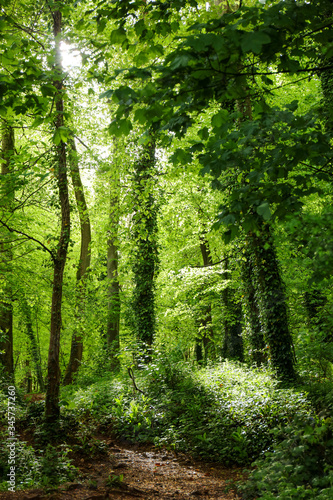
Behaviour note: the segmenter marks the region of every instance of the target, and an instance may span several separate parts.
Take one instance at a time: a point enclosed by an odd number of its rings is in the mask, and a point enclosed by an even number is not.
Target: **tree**
[[[0,297],[0,361],[8,378],[14,378],[13,351],[13,300],[11,282],[11,262],[12,258],[11,235],[4,235],[4,230],[2,229],[0,235],[1,235],[0,250],[0,259],[2,270],[1,280],[4,284]],[[3,179],[0,206],[2,216],[9,212],[9,216],[14,197],[14,189],[11,180],[11,176],[13,168],[12,161],[15,150],[14,134],[14,130],[10,124],[6,123],[2,129],[1,175]]]
[[[80,364],[82,360],[84,328],[83,323],[84,319],[86,295],[86,275],[90,266],[91,258],[91,228],[88,209],[84,193],[83,185],[81,179],[77,153],[74,138],[70,142],[71,150],[69,160],[70,172],[75,195],[77,210],[79,214],[81,238],[80,256],[76,276],[77,283],[76,288],[75,327],[72,339],[70,358],[64,378],[63,383],[65,385],[72,383],[74,374],[78,371]]]
[[[55,43],[55,79],[53,83],[56,90],[55,97],[55,135],[59,137],[59,141],[56,147],[56,175],[59,197],[59,202],[61,209],[61,230],[57,246],[57,252],[53,259],[54,278],[53,283],[49,347],[48,364],[47,390],[45,404],[45,415],[47,423],[57,422],[60,414],[59,403],[60,372],[59,357],[63,280],[63,276],[66,260],[70,234],[70,208],[69,204],[67,170],[66,145],[60,134],[64,129],[63,73],[61,59],[61,52],[60,48],[62,21],[62,14],[56,2],[55,8],[52,12],[53,24],[53,31]]]
[[[115,369],[119,367],[119,361],[117,357],[120,345],[120,288],[118,276],[119,242],[118,240],[119,236],[120,209],[120,178],[119,151],[116,150],[120,147],[119,141],[115,141],[112,168],[109,181],[110,190],[109,197],[110,202],[109,209],[109,221],[107,245],[107,267],[108,295],[107,334],[107,341],[110,353],[110,363],[111,369]]]
[[[156,234],[157,234],[157,208],[153,190],[154,174],[156,166],[155,151],[155,139],[150,135],[149,142],[142,149],[140,156],[134,167],[133,186],[133,190],[135,194],[135,203],[133,221],[133,240],[135,246],[133,268],[134,278],[133,307],[135,327],[135,332],[138,340],[148,347],[152,346],[155,330],[155,311],[154,280],[156,276],[158,260],[158,254]]]

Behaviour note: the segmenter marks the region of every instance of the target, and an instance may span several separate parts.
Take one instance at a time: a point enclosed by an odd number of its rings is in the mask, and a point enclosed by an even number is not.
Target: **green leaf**
[[[249,32],[244,34],[241,44],[242,51],[245,53],[253,51],[256,54],[260,54],[262,47],[262,45],[270,43],[271,41],[270,37],[266,33],[259,31]]]
[[[209,132],[207,127],[205,127],[203,128],[198,131],[198,135],[201,140],[205,140],[208,139],[209,135]]]
[[[188,62],[191,58],[190,54],[184,53],[183,51],[183,53],[179,55],[174,58],[170,65],[170,69],[174,70],[177,69],[185,67],[187,67],[188,63]]]
[[[112,44],[120,44],[124,42],[127,38],[125,30],[122,28],[118,28],[120,29],[113,30],[111,33],[110,40]]]
[[[256,210],[258,214],[262,216],[266,221],[270,219],[271,217],[271,213],[270,209],[269,204],[268,202],[265,202],[258,206]]]
[[[44,118],[42,117],[37,117],[32,124],[33,129],[34,127],[38,127],[40,124],[44,123]]]
[[[108,131],[110,135],[114,135],[116,137],[120,137],[123,135],[128,135],[132,129],[132,124],[130,120],[124,119],[117,119],[112,121],[108,128]]]
[[[220,127],[225,123],[227,122],[229,115],[229,114],[228,110],[224,109],[223,109],[213,116],[211,122],[213,127],[219,128]]]
[[[99,99],[106,98],[110,99],[113,96],[114,90],[110,89],[111,90],[108,90],[99,95]]]
[[[99,33],[103,32],[106,26],[107,22],[107,20],[105,19],[101,19],[103,20],[98,21],[97,29],[97,33]]]
[[[59,145],[61,141],[66,142],[67,142],[70,132],[70,131],[67,127],[63,126],[61,126],[57,128],[54,134],[52,139],[54,144],[57,145]]]

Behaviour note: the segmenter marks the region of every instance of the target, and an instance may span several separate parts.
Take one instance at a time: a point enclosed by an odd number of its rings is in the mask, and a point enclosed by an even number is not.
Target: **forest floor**
[[[54,489],[46,491],[39,489],[11,492],[0,492],[0,498],[4,500],[16,499],[23,500],[61,500],[74,499],[78,500],[127,499],[140,499],[144,500],[159,499],[171,499],[175,500],[192,499],[206,500],[210,499],[229,500],[241,499],[234,490],[234,483],[242,478],[241,468],[227,468],[220,464],[203,462],[192,459],[189,455],[158,449],[148,445],[135,445],[103,437],[108,447],[108,455],[92,457],[78,453],[73,454],[73,463],[79,470],[79,475],[74,482],[63,484]]]

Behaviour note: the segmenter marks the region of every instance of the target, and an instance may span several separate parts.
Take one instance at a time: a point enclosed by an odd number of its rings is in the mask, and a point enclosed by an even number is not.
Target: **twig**
[[[54,263],[56,260],[56,259],[52,251],[41,242],[35,238],[31,236],[30,236],[23,232],[10,227],[4,222],[1,220],[0,219],[0,223],[7,229],[11,232],[14,232],[20,234],[33,241],[39,244],[42,248],[49,253]]]
[[[133,369],[130,366],[128,369],[128,373],[132,381],[134,390],[136,390],[146,396],[146,395],[142,390],[138,388],[135,381]]]

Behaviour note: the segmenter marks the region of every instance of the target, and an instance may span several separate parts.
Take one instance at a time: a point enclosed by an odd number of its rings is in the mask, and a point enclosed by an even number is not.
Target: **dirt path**
[[[108,444],[109,454],[103,458],[93,459],[76,455],[74,463],[80,470],[80,476],[75,482],[65,484],[47,494],[41,490],[34,490],[11,493],[0,493],[0,499],[39,500],[43,499],[56,500],[74,499],[78,500],[127,499],[140,499],[144,500],[159,499],[172,499],[176,500],[189,499],[209,500],[207,499],[234,500],[241,498],[230,489],[230,483],[241,478],[241,470],[236,468],[228,469],[216,464],[211,464],[195,461],[182,454],[176,454],[170,451],[160,450],[147,446],[135,446],[125,445],[109,440]]]

